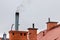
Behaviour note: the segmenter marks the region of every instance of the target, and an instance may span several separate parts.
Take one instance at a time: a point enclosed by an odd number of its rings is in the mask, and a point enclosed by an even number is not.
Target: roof
[[[51,30],[55,28],[60,27],[60,24],[59,24],[55,26],[50,29]]]
[[[45,35],[44,37],[42,33],[42,36],[41,33],[37,36],[40,38],[37,39],[40,40],[56,40],[54,39],[60,40],[60,25],[56,25],[58,26],[54,26],[56,27],[48,31]],[[40,35],[41,37],[39,37]]]
[[[56,40],[54,39],[60,40],[60,24],[59,24],[55,26],[50,29],[49,31],[45,30],[40,32],[37,37],[38,40]],[[45,36],[43,36],[43,32],[45,32],[46,31]]]

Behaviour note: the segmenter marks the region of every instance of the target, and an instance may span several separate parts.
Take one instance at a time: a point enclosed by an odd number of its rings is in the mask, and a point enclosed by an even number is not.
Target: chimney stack
[[[47,26],[47,30],[49,30],[57,25],[58,22],[56,22],[50,21],[50,18],[48,18]]]
[[[19,26],[18,28],[19,22],[19,12],[16,12],[15,17],[15,30],[18,31],[18,30]]]
[[[34,27],[34,23],[32,24],[33,28],[28,28],[29,38],[29,40],[37,40],[37,28]]]

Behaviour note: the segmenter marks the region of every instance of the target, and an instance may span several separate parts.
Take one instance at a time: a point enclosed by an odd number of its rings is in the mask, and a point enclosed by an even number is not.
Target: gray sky
[[[11,25],[15,23],[15,13],[17,9],[19,10],[20,14],[19,25],[20,23],[19,30],[27,30],[27,28],[32,27],[32,23],[35,23],[35,27],[39,29],[38,32],[46,29],[46,21],[47,23],[49,16],[51,19],[51,21],[56,21],[60,22],[60,0],[0,0],[0,38],[5,31],[8,35],[9,30],[11,29]],[[22,5],[22,6],[21,7],[21,5]],[[13,29],[14,29],[14,28],[13,27]]]

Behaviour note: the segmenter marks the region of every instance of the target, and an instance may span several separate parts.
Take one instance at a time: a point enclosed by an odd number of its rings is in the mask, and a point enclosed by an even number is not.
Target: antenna
[[[12,24],[11,29],[12,30],[14,24]]]

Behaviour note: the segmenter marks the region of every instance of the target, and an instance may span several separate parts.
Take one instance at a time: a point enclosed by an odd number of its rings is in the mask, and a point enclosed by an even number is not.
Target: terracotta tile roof
[[[60,27],[60,24],[59,24],[55,26],[50,29],[50,30],[54,29],[58,27]]]

